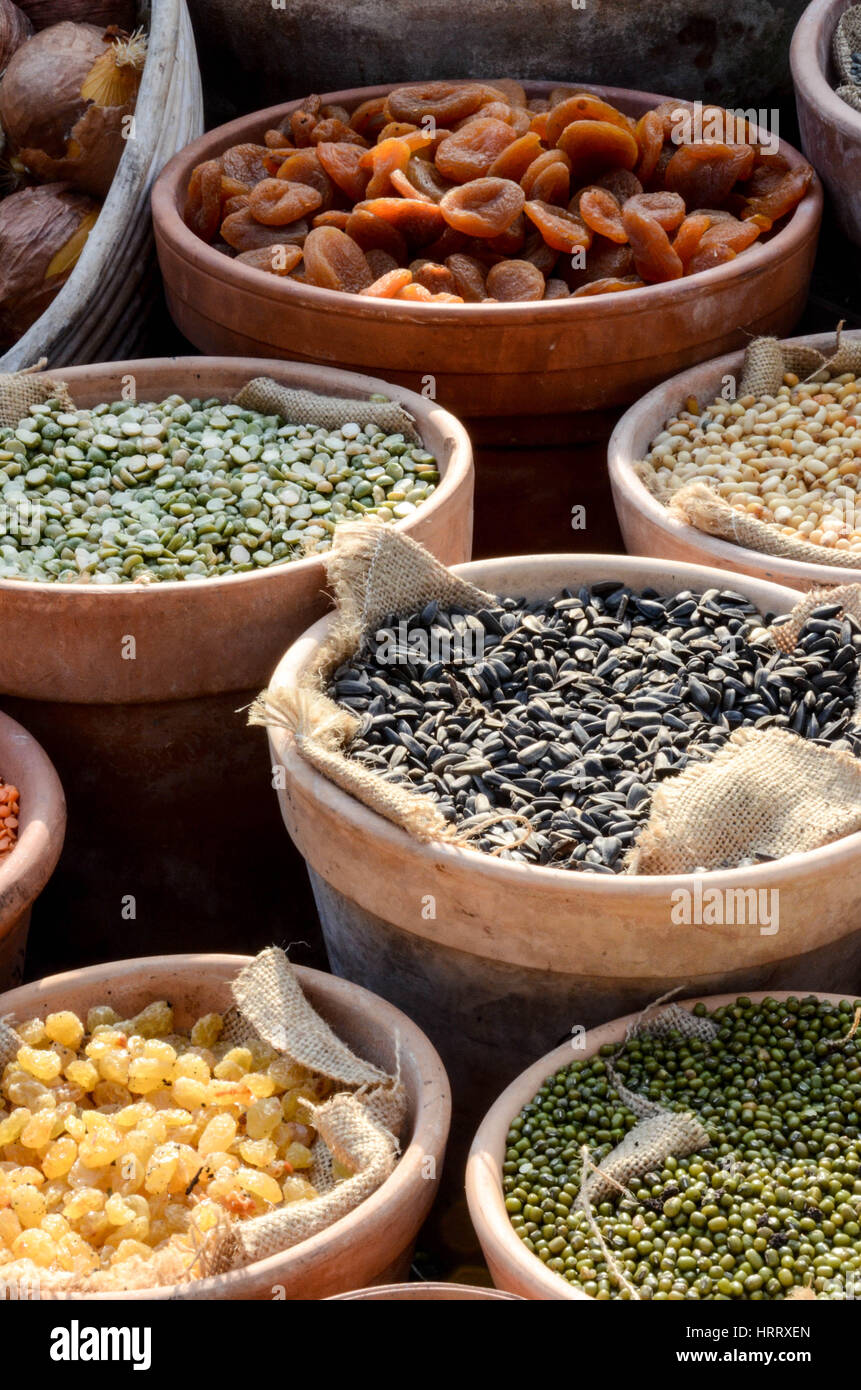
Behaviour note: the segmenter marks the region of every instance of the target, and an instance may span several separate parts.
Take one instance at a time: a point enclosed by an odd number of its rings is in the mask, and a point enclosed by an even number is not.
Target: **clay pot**
[[[257,141],[300,103],[296,102],[251,115],[212,131],[172,159],[153,190],[154,225],[170,312],[182,333],[200,349],[244,355],[288,356],[375,371],[417,391],[432,377],[437,399],[460,415],[471,417],[534,415],[596,410],[627,403],[678,368],[742,345],[751,333],[787,333],[805,304],[821,213],[821,190],[816,182],[779,232],[769,240],[755,244],[733,262],[682,280],[612,296],[522,304],[475,304],[444,306],[362,298],[261,274],[217,251],[184,226],[182,210],[192,169],[238,142]],[[594,89],[628,113],[636,116],[665,99],[652,94],[606,87]],[[391,89],[391,85],[329,94],[322,100],[350,107]],[[783,142],[780,150],[794,166],[801,156]],[[549,93],[554,83],[530,83],[531,93]]]
[[[608,446],[609,469],[613,500],[628,553],[712,566],[804,590],[827,585],[861,582],[861,559],[857,569],[804,562],[761,553],[704,533],[672,515],[650,492],[634,471],[634,462],[643,459],[667,421],[684,407],[685,401],[693,395],[703,407],[719,395],[726,375],[740,379],[744,354],[738,353],[692,368],[656,387],[622,416],[614,430]],[[816,347],[827,355],[834,350],[834,333],[789,340]]]
[[[569,84],[573,79],[655,87],[745,108],[754,100],[769,108],[791,90],[787,51],[793,24],[803,9],[804,0],[780,0],[767,6],[751,6],[744,0],[672,0],[647,9],[628,0],[602,0],[600,8],[567,0],[543,0],[538,12],[532,0],[474,0],[468,7],[451,0],[428,6],[421,0],[400,0],[397,25],[385,0],[356,0],[346,7],[335,0],[279,0],[263,7],[254,0],[190,0],[211,125],[259,105],[347,84],[378,84],[396,77],[403,82],[450,78],[456,75],[493,79],[504,75]]]
[[[20,794],[18,838],[12,852],[0,857],[0,988],[18,985],[23,975],[23,967],[32,906],[53,872],[61,853],[66,827],[65,800],[57,773],[41,746],[21,725],[0,713],[0,776],[8,783],[17,787]]]
[[[442,844],[422,844],[316,773],[281,728],[269,733],[273,759],[286,768],[286,788],[277,793],[288,833],[306,858],[332,969],[391,999],[426,1030],[444,1058],[456,1096],[454,1150],[527,1056],[537,1056],[568,1034],[573,1022],[589,1027],[646,1004],[668,989],[703,990],[808,986],[832,989],[861,966],[861,909],[853,879],[861,862],[861,834],[771,863],[709,874],[709,884],[718,888],[780,889],[780,931],[768,936],[738,925],[681,930],[671,922],[671,892],[694,888],[695,876],[609,876],[532,866]],[[667,594],[729,583],[721,570],[630,557],[570,555],[509,558],[454,567],[480,587],[504,595],[536,597],[610,577]],[[291,685],[314,658],[331,622],[319,622],[286,653],[270,685]],[[797,592],[745,576],[733,576],[731,587],[751,598],[762,612],[785,613],[799,601]]]
[[[638,1021],[636,1012],[589,1031],[575,1053],[570,1042],[549,1053],[519,1075],[497,1099],[485,1117],[475,1137],[467,1163],[466,1190],[470,1214],[494,1282],[499,1288],[532,1300],[591,1300],[591,1296],[551,1271],[526,1248],[515,1233],[505,1208],[502,1187],[502,1167],[510,1124],[553,1072],[596,1055],[603,1045],[623,1042],[628,1026]],[[704,1002],[710,1011],[735,1001],[737,993],[714,995],[701,995],[677,1002],[690,1011],[697,1002]],[[769,996],[778,1000],[790,997],[790,991],[769,990],[747,994],[755,1003]],[[820,999],[838,1002],[846,995],[822,993],[799,984],[795,993],[817,993]],[[853,969],[847,968],[845,979],[853,980]]]
[[[827,190],[843,232],[855,243],[861,245],[861,114],[838,96],[831,83],[838,81],[832,58],[832,44],[839,18],[856,0],[813,0],[801,16],[791,43],[790,59],[796,94],[797,111],[804,151],[817,170]]]
[[[176,942],[215,949],[236,946],[235,918],[245,923],[241,945],[254,949],[268,943],[281,925],[283,836],[263,782],[271,779],[263,735],[247,728],[243,710],[261,690],[285,645],[330,608],[322,562],[315,557],[259,572],[200,582],[107,587],[0,581],[3,707],[31,728],[56,762],[71,800],[70,839],[50,900],[57,921],[72,903],[83,905],[72,944],[40,943],[40,971],[116,955],[116,935],[133,919],[149,950],[170,949]],[[448,563],[470,555],[473,481],[470,443],[461,425],[432,401],[366,377],[286,363],[182,357],[64,369],[71,394],[83,406],[117,398],[123,377],[133,377],[140,400],[161,400],[175,391],[188,397],[230,396],[256,374],[337,396],[364,397],[380,391],[397,396],[415,418],[421,435],[440,461],[441,483],[427,505],[399,524]],[[313,911],[299,897],[296,904],[300,938],[310,934],[301,917]],[[134,638],[134,659],[124,659],[129,636]],[[249,892],[253,892],[255,913],[248,916]]]
[[[516,1295],[482,1287],[447,1283],[416,1282],[418,1283],[395,1284],[338,1295],[327,1301],[464,1301],[514,1299]]]
[[[300,984],[314,1006],[340,1037],[359,1054],[394,1074],[397,1067],[407,1092],[408,1110],[402,1155],[391,1177],[363,1204],[319,1234],[286,1251],[227,1274],[178,1286],[121,1293],[112,1297],[203,1300],[222,1299],[322,1299],[345,1290],[407,1276],[415,1238],[433,1201],[444,1159],[450,1114],[450,1091],[440,1059],[422,1032],[397,1009],[361,988],[317,971],[297,967]],[[20,1019],[67,1007],[81,1014],[96,1003],[110,1003],[125,1017],[157,998],[170,998],[180,1031],[208,1011],[222,1012],[233,1003],[229,983],[250,958],[238,955],[165,955],[114,962],[44,979],[0,996],[0,1015],[13,1014]]]

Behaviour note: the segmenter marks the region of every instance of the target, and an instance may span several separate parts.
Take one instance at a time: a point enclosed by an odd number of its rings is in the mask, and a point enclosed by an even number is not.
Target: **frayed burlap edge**
[[[386,618],[406,616],[432,601],[473,611],[495,601],[492,596],[454,575],[417,542],[372,517],[356,523],[344,523],[336,529],[332,550],[322,559],[337,606],[328,637],[295,685],[264,690],[249,710],[249,724],[283,728],[292,735],[298,752],[322,775],[421,842],[462,842],[463,834],[450,824],[431,798],[414,792],[402,782],[385,779],[344,755],[360,722],[324,694],[333,671],[356,654]]]
[[[65,408],[73,411],[74,405],[65,382],[41,375],[48,359],[42,359],[31,367],[15,373],[0,373],[0,427],[16,428],[22,419],[28,416],[33,407],[53,398],[59,399]]]
[[[766,336],[755,339],[746,350],[740,383],[737,390],[737,398],[774,396],[781,388],[785,374],[790,373],[804,380],[815,379],[821,372],[836,376],[846,372],[861,373],[861,334],[844,334],[840,323],[835,332],[835,346],[833,352],[826,354],[814,347]]]
[[[844,11],[838,23],[834,34],[832,51],[839,78],[839,84],[836,88],[837,95],[856,110],[861,112],[861,83],[858,78],[857,67],[861,67],[861,5],[855,5]],[[853,71],[853,57],[857,66]]]
[[[693,481],[668,496],[666,503],[669,513],[699,531],[760,553],[802,562],[840,568],[861,569],[861,551],[843,551],[786,536],[776,525],[759,520],[729,503],[706,481]],[[657,489],[651,489],[657,498]]]
[[[268,377],[258,377],[250,380],[233,398],[233,404],[268,415],[277,414],[288,421],[336,429],[346,422],[356,423],[364,429],[371,425],[389,435],[400,433],[413,444],[422,443],[413,415],[397,402],[327,396],[308,390],[286,386]]]

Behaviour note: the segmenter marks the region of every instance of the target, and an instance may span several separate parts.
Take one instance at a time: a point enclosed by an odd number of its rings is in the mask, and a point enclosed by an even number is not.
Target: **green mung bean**
[[[13,429],[0,427],[0,579],[107,584],[206,579],[280,565],[329,549],[337,522],[371,513],[388,522],[408,517],[430,497],[440,479],[434,459],[422,445],[349,420],[339,430],[296,423],[213,400],[188,402],[175,395],[160,403],[116,402],[70,412],[53,399],[37,407]],[[388,491],[374,481],[384,475]]]
[[[619,1275],[645,1300],[782,1299],[795,1287],[807,1287],[819,1298],[841,1299],[857,1297],[861,1268],[861,1037],[852,1031],[858,1002],[828,1003],[811,998],[756,1003],[742,997],[710,1015],[720,1029],[713,1040],[643,1033],[555,1072],[510,1124],[503,1170],[505,1209],[523,1245],[563,1278],[599,1299],[628,1298]],[[601,1201],[592,1214],[611,1258],[608,1262],[583,1210],[577,1206],[584,1144],[598,1165],[639,1121],[618,1095],[607,1062],[626,1089],[672,1110],[695,1113],[709,1135],[710,1147],[686,1157],[669,1156],[653,1171],[630,1181],[627,1193]]]

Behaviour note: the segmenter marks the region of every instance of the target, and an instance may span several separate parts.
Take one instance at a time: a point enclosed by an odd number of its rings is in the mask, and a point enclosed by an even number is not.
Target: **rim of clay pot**
[[[821,51],[827,55],[826,63],[830,62],[832,41],[840,16],[855,0],[813,0],[798,20],[790,45],[790,65],[794,83],[820,115],[852,139],[861,142],[861,114],[840,98],[832,87],[826,69],[819,56]]]
[[[66,807],[64,794],[57,772],[41,745],[16,721],[0,712],[0,774],[6,782],[17,787],[20,794],[19,832],[17,841],[11,852],[0,859],[0,936],[4,932],[6,923],[13,921],[31,904],[47,883],[60,857],[66,829]]]
[[[596,1054],[603,1045],[623,1041],[628,1027],[642,1017],[641,1013],[630,1013],[586,1032],[583,1048],[574,1053],[570,1042],[548,1053],[515,1078],[489,1109],[471,1145],[466,1171],[466,1197],[472,1221],[491,1270],[502,1271],[502,1288],[512,1287],[526,1297],[594,1301],[591,1296],[548,1269],[536,1255],[528,1251],[514,1231],[505,1208],[502,1185],[502,1165],[511,1122],[533,1098],[549,1075],[577,1060],[585,1060]],[[855,995],[796,990],[765,990],[746,994],[742,991],[713,995],[700,995],[673,1002],[690,1011],[697,1003],[704,1002],[711,1012],[744,996],[757,1003],[767,998],[782,1000],[813,995],[824,1001],[837,1002]]]
[[[594,874],[504,860],[469,847],[419,841],[321,775],[298,753],[293,737],[283,728],[274,725],[267,730],[276,760],[288,770],[288,780],[300,785],[303,794],[330,809],[368,846],[383,840],[396,852],[426,861],[430,874],[446,869],[461,871],[465,865],[511,889],[542,885],[558,888],[575,886],[578,896],[594,896],[596,913],[602,901],[632,887],[641,895],[664,898],[671,889],[688,889],[701,874],[649,875]],[[482,587],[495,584],[501,596],[521,594],[520,575],[529,591],[537,587],[529,579],[538,567],[570,566],[572,582],[594,583],[602,578],[618,577],[635,588],[648,587],[640,577],[644,569],[678,577],[666,591],[730,587],[741,593],[766,592],[773,602],[775,615],[787,612],[804,596],[800,591],[755,577],[704,566],[647,557],[592,554],[554,554],[497,558],[453,566],[450,571]],[[861,852],[860,830],[819,848],[791,854],[767,863],[716,871],[714,881],[725,887],[767,888],[784,884],[793,870],[819,869],[845,874],[847,860]],[[334,617],[331,613],[316,623],[288,649],[269,681],[270,691],[292,683],[315,657]],[[504,571],[505,583],[488,577]]]
[[[414,1283],[382,1285],[332,1296],[327,1301],[473,1301],[506,1300],[522,1301],[518,1295],[488,1287],[440,1282],[419,1282]]]
[[[38,375],[67,383],[73,396],[76,382],[83,385],[102,376],[136,375],[171,364],[179,370],[206,372],[235,371],[248,365],[248,382],[257,377],[271,375],[282,384],[305,383],[317,394],[337,394],[338,390],[358,401],[371,394],[382,394],[406,408],[415,419],[417,430],[424,443],[424,430],[432,421],[445,437],[448,445],[448,459],[436,458],[441,477],[432,496],[411,516],[388,524],[407,533],[432,509],[450,498],[473,468],[471,441],[461,421],[442,406],[406,388],[378,378],[332,366],[277,359],[206,355],[137,359],[89,364],[46,371]],[[144,584],[95,585],[90,583],[68,583],[0,578],[0,592],[53,593],[59,601],[96,593],[116,603],[120,598],[131,598],[133,602],[152,602],[160,594],[193,593],[198,587],[212,594],[234,592],[239,586],[260,588],[292,573],[307,573],[320,564],[326,552],[256,570],[194,581],[168,580]],[[323,372],[333,390],[324,393],[312,381]]]
[[[462,319],[472,329],[485,324],[519,326],[537,315],[574,329],[579,319],[594,316],[594,301],[589,297],[519,303],[438,305],[361,297],[268,275],[216,251],[187,227],[182,216],[190,173],[196,165],[218,155],[232,145],[261,139],[265,130],[279,126],[285,115],[301,107],[305,98],[261,110],[214,129],[186,147],[167,164],[154,185],[152,197],[153,221],[159,236],[195,268],[284,309],[294,305],[364,318],[371,327],[375,322],[397,320],[450,325]],[[768,262],[789,256],[809,238],[821,219],[823,196],[817,175],[781,230],[766,239],[760,239],[731,262],[673,281],[600,296],[606,316],[677,307],[712,287],[754,278]],[[631,89],[584,83],[576,89],[600,96],[624,110],[634,107],[637,114],[674,98]],[[321,102],[351,108],[407,84],[391,83],[373,87],[348,89],[322,95]],[[780,139],[779,150],[793,168],[808,161],[794,147]],[[528,95],[548,96],[560,82],[524,82]]]
[[[861,582],[861,552],[857,569],[800,561],[747,548],[701,531],[673,515],[649,490],[635,471],[634,463],[643,458],[652,441],[664,426],[648,426],[649,440],[645,439],[646,424],[657,406],[665,410],[664,421],[668,420],[681,409],[689,395],[709,401],[718,394],[721,378],[726,374],[737,374],[741,369],[745,355],[743,350],[689,368],[652,389],[624,413],[615,426],[608,445],[608,465],[612,488],[632,501],[640,514],[666,534],[701,550],[706,564],[711,560],[723,561],[729,571],[742,561],[777,572],[777,581],[791,585],[796,581],[823,586]],[[834,332],[785,339],[787,343],[814,347],[827,351],[835,348]],[[842,334],[844,339],[861,339],[861,329]]]
[[[416,1024],[389,1002],[354,983],[309,967],[293,966],[301,984],[319,1004],[329,1002],[361,1008],[374,1018],[380,1031],[407,1044],[420,1066],[424,1086],[416,1101],[412,1132],[390,1177],[358,1207],[322,1231],[291,1248],[227,1273],[198,1280],[188,1286],[196,1300],[241,1298],[250,1270],[263,1281],[271,1270],[273,1286],[284,1282],[284,1262],[295,1256],[298,1264],[328,1251],[330,1259],[362,1239],[362,1227],[373,1221],[382,1227],[393,1202],[404,1199],[410,1188],[425,1182],[424,1167],[428,1156],[444,1152],[451,1116],[451,1095],[447,1075],[436,1050]],[[44,978],[0,995],[0,1015],[34,1016],[69,990],[100,985],[110,986],[112,1003],[122,997],[123,982],[127,980],[130,993],[145,972],[169,970],[175,978],[212,979],[228,983],[254,957],[219,953],[190,953],[133,958],[110,962]],[[178,1284],[106,1293],[64,1296],[68,1299],[175,1299]]]

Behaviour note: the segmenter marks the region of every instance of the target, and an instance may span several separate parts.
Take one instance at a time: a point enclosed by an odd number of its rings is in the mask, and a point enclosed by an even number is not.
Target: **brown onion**
[[[100,206],[95,200],[64,185],[48,185],[14,193],[0,202],[0,349],[5,350],[17,341],[51,303],[68,278],[82,251],[88,235],[98,216]]]
[[[0,0],[0,75],[4,71],[13,55],[27,40],[33,33],[33,26],[23,11],[10,0]]]
[[[103,28],[112,24],[129,31],[136,25],[137,7],[135,0],[21,0],[20,7],[31,21],[35,30],[39,31],[65,21],[92,24]]]
[[[62,23],[37,34],[15,54],[0,82],[0,123],[6,132],[9,149],[29,171],[43,179],[64,181],[85,192],[105,197],[125,146],[127,118],[133,114],[147,46],[140,34],[129,38],[85,24]]]

